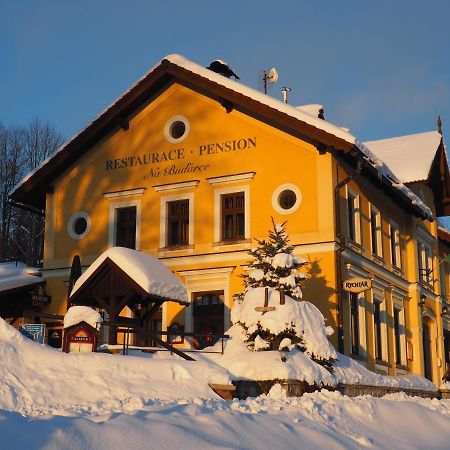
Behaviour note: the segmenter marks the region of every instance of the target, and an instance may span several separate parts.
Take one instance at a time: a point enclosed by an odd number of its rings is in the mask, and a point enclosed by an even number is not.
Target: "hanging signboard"
[[[45,336],[45,324],[24,324],[20,326],[20,330],[19,331],[24,335],[30,339],[41,344],[44,344]]]
[[[51,303],[51,297],[46,295],[32,294],[32,305],[35,306],[45,306]]]
[[[367,278],[356,277],[345,280],[344,279],[343,286],[344,291],[355,293],[359,293],[363,292],[372,288],[372,281],[368,278]]]

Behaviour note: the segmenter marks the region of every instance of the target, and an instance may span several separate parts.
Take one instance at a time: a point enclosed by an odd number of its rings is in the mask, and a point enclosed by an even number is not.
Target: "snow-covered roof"
[[[437,131],[430,131],[416,134],[365,142],[364,143],[371,151],[387,164],[396,175],[402,183],[427,180],[428,178],[432,163],[441,141],[442,135]]]
[[[17,263],[0,263],[0,292],[3,292],[31,285],[37,284],[43,281],[40,275],[39,269],[28,267],[22,263]]]
[[[156,258],[145,253],[127,248],[119,247],[111,247],[100,255],[81,276],[76,282],[72,291],[71,296],[84,284],[101,264],[108,258],[121,268],[122,270],[150,295],[161,297],[180,302],[187,302],[188,300],[186,288],[184,286],[169,269],[168,269]]]
[[[32,172],[22,179],[10,192],[11,197],[17,190],[48,165],[55,157],[59,157],[66,148],[97,123],[129,94],[156,71],[169,63],[191,73],[250,99],[297,120],[301,123],[306,124],[337,138],[346,143],[354,146],[367,156],[367,148],[354,136],[345,129],[300,109],[245,85],[239,82],[228,78],[209,69],[191,61],[178,54],[171,54],[164,58],[132,86],[75,136],[62,145],[59,149]],[[433,220],[431,210],[413,193],[405,186],[399,184],[399,180],[394,177],[396,181],[392,187],[398,189],[405,198],[406,202],[418,208],[423,217]],[[372,158],[365,158],[382,176],[386,176],[385,169],[379,170],[380,164],[372,164]],[[315,109],[320,105],[314,105]]]
[[[64,328],[68,328],[78,324],[84,321],[91,326],[96,329],[98,329],[103,321],[101,315],[95,310],[87,306],[71,306],[67,311],[65,315],[63,320]]]
[[[315,117],[319,117],[320,113],[323,112],[323,105],[319,104],[305,104],[307,105],[302,105],[295,107],[300,110]]]

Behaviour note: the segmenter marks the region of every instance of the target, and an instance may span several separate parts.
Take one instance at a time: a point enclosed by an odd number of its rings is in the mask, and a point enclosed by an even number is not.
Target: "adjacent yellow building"
[[[336,332],[331,338],[335,345],[376,372],[392,374],[421,373],[438,383],[445,369],[444,338],[439,270],[445,251],[438,250],[436,215],[448,214],[448,168],[441,133],[431,132],[428,140],[409,136],[411,142],[433,152],[425,179],[406,180],[383,164],[399,143],[382,141],[361,144],[347,131],[324,121],[318,108],[295,108],[174,54],[165,58],[111,106],[12,191],[12,200],[46,211],[46,224],[43,274],[51,303],[35,315],[48,324],[49,334],[61,328],[60,317],[66,313],[69,275],[74,256],[78,254],[85,269],[109,246],[125,246],[156,256],[186,285],[191,303],[188,307],[168,302],[146,327],[165,330],[174,324],[185,331],[222,333],[229,327],[233,295],[241,291],[253,240],[266,238],[272,217],[277,222],[287,221],[287,230],[297,253],[309,261],[303,297],[317,305]],[[344,280],[357,276],[371,281],[371,289],[360,293],[348,293],[341,288]]]

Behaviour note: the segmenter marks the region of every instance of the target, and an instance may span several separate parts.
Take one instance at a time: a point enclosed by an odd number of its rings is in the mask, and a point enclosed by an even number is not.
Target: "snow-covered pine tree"
[[[269,233],[269,240],[257,240],[258,247],[248,252],[254,259],[249,265],[251,270],[248,276],[244,277],[245,281],[244,291],[235,297],[235,304],[231,312],[233,324],[242,326],[245,343],[251,350],[260,351],[283,350],[287,352],[285,357],[289,357],[290,351],[300,351],[305,353],[313,360],[331,371],[333,362],[336,358],[336,352],[327,337],[332,331],[331,327],[326,327],[323,316],[314,305],[306,301],[301,301],[302,296],[300,282],[307,276],[298,269],[307,264],[306,260],[293,255],[294,248],[289,242],[285,227],[286,223],[275,224],[272,218],[273,228]]]
[[[269,241],[257,240],[258,247],[248,253],[254,258],[249,268],[253,269],[245,280],[245,293],[248,287],[269,287],[279,290],[283,289],[285,294],[296,300],[301,300],[302,296],[300,285],[301,280],[305,279],[306,275],[298,270],[308,263],[307,261],[293,255],[294,247],[289,244],[289,239],[285,229],[286,222],[276,225],[272,217],[273,229],[269,231]]]

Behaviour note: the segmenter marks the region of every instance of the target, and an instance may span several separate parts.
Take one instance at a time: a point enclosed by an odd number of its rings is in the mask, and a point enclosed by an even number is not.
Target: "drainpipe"
[[[337,286],[337,302],[338,300],[336,319],[337,317],[338,337],[338,350],[340,353],[344,353],[344,336],[342,306],[342,283],[343,281],[341,275],[341,256],[345,248],[345,236],[342,232],[341,225],[341,213],[339,191],[353,179],[355,179],[361,172],[362,166],[362,162],[358,161],[355,175],[350,174],[343,180],[338,183],[335,187],[334,193],[335,195],[335,209],[336,213],[335,222],[335,232],[337,241],[339,246],[337,252],[335,263]],[[337,163],[336,176],[338,180],[339,175],[339,166]]]

